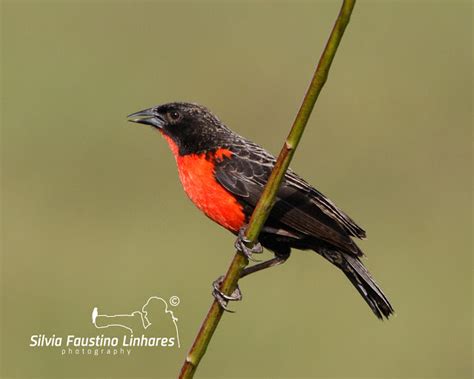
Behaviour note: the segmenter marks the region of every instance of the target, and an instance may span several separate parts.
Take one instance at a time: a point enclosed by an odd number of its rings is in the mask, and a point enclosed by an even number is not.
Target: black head
[[[169,137],[175,142],[179,149],[181,155],[206,152],[228,145],[232,141],[234,134],[214,115],[206,108],[197,104],[179,102],[175,102],[157,106],[141,111],[132,114],[128,116],[129,121],[139,123],[150,125]]]

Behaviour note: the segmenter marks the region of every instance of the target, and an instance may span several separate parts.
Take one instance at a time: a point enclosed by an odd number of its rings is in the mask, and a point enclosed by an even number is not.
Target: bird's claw
[[[221,276],[214,281],[212,285],[213,289],[212,294],[219,304],[225,311],[229,312],[234,313],[235,311],[230,310],[227,305],[229,301],[238,301],[242,300],[242,294],[239,287],[236,288],[231,295],[227,295],[223,293],[220,289],[220,287],[224,278],[225,277]]]
[[[261,261],[253,258],[253,254],[260,254],[263,252],[263,248],[259,242],[257,242],[250,248],[246,245],[252,243],[245,235],[245,226],[239,230],[237,238],[234,245],[236,249],[247,257],[250,261],[257,262]]]

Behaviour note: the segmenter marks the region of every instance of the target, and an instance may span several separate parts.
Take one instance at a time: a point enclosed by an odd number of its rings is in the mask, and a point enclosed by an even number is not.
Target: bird
[[[251,259],[253,253],[260,253],[263,247],[273,252],[274,258],[245,268],[241,277],[286,262],[292,250],[313,250],[342,271],[379,319],[388,319],[394,312],[392,305],[361,261],[363,253],[354,241],[355,237],[363,240],[367,234],[356,222],[340,209],[327,197],[312,186],[290,168],[286,172],[272,209],[253,248],[248,248],[244,233],[245,228],[260,197],[276,161],[275,157],[260,146],[234,132],[206,107],[198,104],[186,102],[170,102],[133,113],[128,116],[128,121],[148,125],[157,130],[167,142],[176,161],[180,180],[185,192],[192,202],[209,218],[237,236],[236,247]],[[221,278],[213,283],[214,295],[225,310],[229,300],[240,300],[242,296],[239,288],[230,295],[223,294],[219,289]]]

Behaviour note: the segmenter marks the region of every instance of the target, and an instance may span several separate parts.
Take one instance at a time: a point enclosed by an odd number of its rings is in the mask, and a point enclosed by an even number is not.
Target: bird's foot
[[[246,246],[252,242],[245,236],[246,227],[242,227],[239,231],[238,236],[236,240],[234,245],[236,249],[247,257],[250,261],[257,262],[261,261],[253,258],[253,254],[260,254],[263,252],[263,248],[259,242],[256,243],[251,247]]]
[[[214,281],[212,285],[213,289],[212,294],[217,301],[224,310],[229,312],[234,313],[234,311],[230,310],[227,305],[229,301],[238,301],[242,300],[242,294],[239,287],[236,288],[231,295],[227,295],[223,293],[220,289],[220,287],[224,278],[225,277],[221,276]]]

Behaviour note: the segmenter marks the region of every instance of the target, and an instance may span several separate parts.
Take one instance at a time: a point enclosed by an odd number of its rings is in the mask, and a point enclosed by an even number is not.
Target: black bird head
[[[128,120],[132,122],[150,125],[158,130],[167,137],[171,138],[178,147],[180,155],[194,154],[206,152],[226,146],[237,136],[232,132],[214,115],[206,108],[198,104],[179,102],[174,102],[156,106],[128,115]]]

